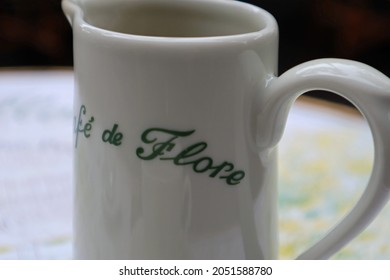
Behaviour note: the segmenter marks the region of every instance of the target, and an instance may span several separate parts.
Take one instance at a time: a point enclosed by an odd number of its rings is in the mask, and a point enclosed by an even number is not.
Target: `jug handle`
[[[262,150],[272,149],[278,143],[282,136],[290,108],[296,99],[302,94],[310,90],[326,90],[337,94],[349,100],[360,111],[367,121],[372,133],[374,145],[374,164],[371,176],[367,186],[357,203],[345,217],[323,238],[301,254],[297,259],[327,259],[339,250],[366,228],[369,224],[379,213],[389,199],[390,189],[390,79],[379,71],[367,65],[354,61],[338,59],[320,59],[307,62],[294,67],[278,77],[269,77],[266,88],[266,94],[261,96],[258,105],[258,131],[256,141],[258,147]]]

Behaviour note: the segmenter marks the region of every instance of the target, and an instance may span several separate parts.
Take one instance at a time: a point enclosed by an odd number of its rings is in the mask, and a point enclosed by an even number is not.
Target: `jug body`
[[[261,156],[256,144],[255,106],[256,95],[265,88],[267,77],[276,73],[277,55],[277,31],[273,21],[256,23],[264,30],[261,38],[243,44],[231,30],[217,26],[203,25],[203,20],[191,19],[192,8],[184,6],[180,12],[187,15],[189,25],[196,26],[184,31],[196,33],[205,38],[181,39],[167,36],[164,32],[185,32],[174,28],[167,30],[142,30],[142,32],[161,32],[161,37],[142,36],[131,33],[118,33],[130,28],[131,23],[118,21],[117,26],[112,26],[111,20],[101,18],[97,9],[85,7],[84,16],[73,21],[76,84],[74,113],[75,179],[75,258],[172,259],[204,259],[277,258],[276,149]],[[132,8],[141,14],[152,13],[147,6],[138,5]],[[125,6],[110,7],[124,13],[119,19],[128,17]],[[213,17],[220,12],[201,7],[202,14],[214,12]],[[221,37],[209,37],[211,30]],[[169,22],[170,13],[166,12],[166,18],[160,19]],[[248,24],[248,32],[254,27]],[[85,23],[88,18],[93,24]],[[164,15],[164,6],[160,15]]]

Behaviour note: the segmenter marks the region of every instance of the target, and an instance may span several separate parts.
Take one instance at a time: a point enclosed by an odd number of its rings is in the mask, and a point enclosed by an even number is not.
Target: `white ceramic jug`
[[[322,89],[337,93],[352,102],[367,119],[374,139],[375,159],[372,175],[364,194],[348,215],[320,241],[301,255],[302,259],[328,258],[365,228],[388,201],[390,182],[390,80],[375,69],[357,62],[337,59],[324,59],[306,62],[277,77],[278,31],[276,20],[261,8],[235,1],[209,0],[147,0],[79,1],[63,0],[63,8],[73,27],[74,39],[74,63],[76,78],[74,130],[75,164],[75,258],[87,259],[277,259],[277,145],[282,136],[289,110],[295,99],[304,92],[314,89]]]

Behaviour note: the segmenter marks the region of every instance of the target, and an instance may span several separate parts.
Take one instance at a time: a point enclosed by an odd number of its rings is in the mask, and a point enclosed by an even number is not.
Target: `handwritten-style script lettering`
[[[85,138],[89,138],[91,136],[92,124],[94,121],[94,117],[92,116],[87,122],[83,123],[83,118],[86,114],[87,110],[85,104],[80,107],[79,113],[77,118],[75,115],[73,126],[74,126],[73,131],[75,135],[75,146],[77,149],[79,134],[82,134]]]
[[[225,181],[229,185],[236,185],[240,183],[245,176],[245,172],[241,170],[236,170],[233,163],[226,161],[217,164],[212,158],[205,155],[208,145],[206,142],[196,142],[181,150],[177,148],[177,140],[193,135],[196,130],[181,131],[158,128],[151,128],[144,131],[141,136],[141,140],[146,146],[136,148],[136,155],[143,160],[151,160],[172,161],[173,164],[177,166],[191,166],[193,171],[197,173],[205,173],[211,178],[217,178]]]

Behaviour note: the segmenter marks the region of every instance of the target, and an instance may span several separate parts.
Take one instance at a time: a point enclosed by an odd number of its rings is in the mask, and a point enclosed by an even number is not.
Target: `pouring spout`
[[[61,3],[63,11],[65,15],[71,26],[73,26],[74,18],[75,20],[75,15],[82,12],[82,11],[79,5],[78,0],[62,0]]]

